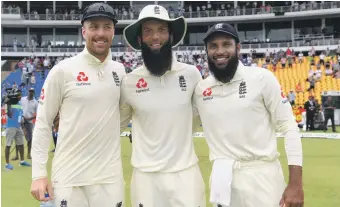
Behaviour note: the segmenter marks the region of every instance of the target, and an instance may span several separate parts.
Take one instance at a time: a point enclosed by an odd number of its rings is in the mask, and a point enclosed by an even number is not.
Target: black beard
[[[235,54],[229,58],[228,64],[224,67],[226,68],[221,69],[217,67],[216,67],[215,63],[211,60],[209,56],[208,57],[208,63],[209,69],[214,76],[217,80],[223,83],[227,83],[231,81],[235,74],[238,66],[239,62],[237,55],[237,53],[235,50]]]
[[[166,73],[166,71],[171,69],[172,59],[172,46],[169,40],[157,51],[154,51],[149,48],[149,46],[142,42],[141,48],[142,56],[145,65],[147,69],[152,75],[160,77]]]

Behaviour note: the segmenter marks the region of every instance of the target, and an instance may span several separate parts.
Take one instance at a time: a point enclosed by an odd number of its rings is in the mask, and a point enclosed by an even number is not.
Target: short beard
[[[166,71],[171,69],[172,59],[172,46],[170,41],[167,41],[159,50],[155,51],[150,49],[149,46],[142,42],[141,48],[142,56],[144,63],[147,69],[152,75],[160,77],[166,73]]]
[[[215,63],[212,61],[208,55],[208,63],[209,69],[214,76],[217,80],[223,83],[227,83],[231,81],[235,74],[239,63],[238,56],[236,48],[235,51],[234,55],[230,57],[228,63],[225,67],[226,68],[221,69],[217,67],[216,67]]]

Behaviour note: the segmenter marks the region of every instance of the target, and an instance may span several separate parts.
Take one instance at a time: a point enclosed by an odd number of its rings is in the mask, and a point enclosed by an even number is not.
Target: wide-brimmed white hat
[[[171,27],[173,38],[172,47],[178,46],[184,38],[186,33],[187,27],[186,21],[183,16],[179,17],[175,19],[170,19],[167,10],[163,7],[159,5],[149,5],[144,7],[140,13],[137,21],[131,24],[125,28],[123,34],[124,34],[124,38],[130,47],[137,51],[141,51],[141,46],[138,41],[138,37],[140,34],[141,29],[141,24],[145,21],[149,19],[155,19],[162,20],[168,22],[170,29]]]

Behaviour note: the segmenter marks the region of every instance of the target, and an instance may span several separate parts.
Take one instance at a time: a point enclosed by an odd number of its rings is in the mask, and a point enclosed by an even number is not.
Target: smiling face
[[[211,36],[207,41],[206,47],[208,58],[208,63],[210,71],[213,73],[216,79],[222,82],[229,82],[233,77],[237,69],[238,65],[238,60],[240,49],[240,44],[235,42],[235,39],[229,35],[222,33],[216,33]]]
[[[138,39],[143,43],[150,48],[150,50],[156,53],[159,52],[162,47],[167,43],[168,43],[170,36],[169,27],[167,22],[154,19],[146,21],[142,24],[141,33],[141,39]]]
[[[140,36],[137,38],[141,46],[142,57],[145,65],[148,70],[151,74],[156,76],[160,76],[164,75],[167,71],[171,69],[172,59],[172,37],[170,29],[169,31],[169,26],[167,22],[159,20],[154,19],[148,20],[143,23],[141,27]]]
[[[222,69],[226,68],[231,59],[235,57],[237,58],[238,57],[239,49],[239,43],[237,46],[233,37],[222,33],[217,33],[217,34],[210,38],[208,42],[207,43],[207,48],[208,56],[212,62],[213,63],[214,63],[217,68]]]
[[[101,17],[99,18],[92,18],[85,21],[83,26],[82,29],[82,34],[84,38],[86,41],[86,48],[88,49],[89,53],[96,57],[102,61],[105,60],[105,59],[108,54],[114,35],[114,26],[113,21],[107,18],[103,18]]]

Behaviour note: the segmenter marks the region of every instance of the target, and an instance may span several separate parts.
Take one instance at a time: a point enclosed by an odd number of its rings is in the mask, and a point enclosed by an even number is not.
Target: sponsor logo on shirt
[[[140,93],[149,91],[151,89],[147,88],[148,84],[144,79],[145,78],[140,78],[137,83],[136,86],[138,89],[137,88],[136,93]]]
[[[116,86],[120,86],[120,81],[118,76],[116,72],[113,71],[112,73],[114,81],[116,85]]]
[[[42,105],[43,103],[43,99],[44,101],[45,95],[44,89],[43,87],[40,94],[40,98],[38,102],[40,102],[38,103]]]
[[[203,92],[203,97],[204,95],[203,100],[204,101],[205,101],[213,99],[212,93],[212,89],[210,88],[205,89]]]
[[[187,90],[186,81],[183,75],[179,76],[179,85],[182,91],[186,91]]]
[[[40,96],[40,100],[43,101],[45,97],[44,90],[44,88],[42,88]]]
[[[122,202],[118,202],[116,205],[116,207],[122,207]]]
[[[246,82],[244,81],[242,81],[239,86],[239,98],[245,98],[245,96],[247,92],[246,86]]]
[[[88,82],[89,79],[87,75],[83,72],[79,72],[78,76],[77,77],[77,81],[76,85],[79,86],[83,86],[90,85],[92,84]]]

